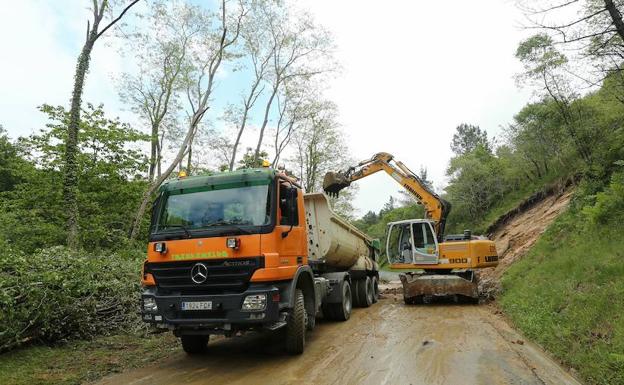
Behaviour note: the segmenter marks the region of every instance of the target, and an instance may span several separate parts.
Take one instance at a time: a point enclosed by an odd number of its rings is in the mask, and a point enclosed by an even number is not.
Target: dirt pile
[[[566,186],[558,189],[554,188],[549,190],[549,194],[540,193],[533,196],[519,206],[520,209],[515,209],[504,215],[489,229],[490,233],[489,237],[495,242],[499,257],[499,265],[495,268],[483,270],[480,274],[480,292],[482,297],[487,300],[493,299],[500,290],[499,280],[502,275],[512,264],[526,254],[554,219],[565,210],[572,196],[574,187],[571,183]]]

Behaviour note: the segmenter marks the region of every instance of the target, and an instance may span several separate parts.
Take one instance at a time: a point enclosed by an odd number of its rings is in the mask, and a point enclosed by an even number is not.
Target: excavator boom
[[[381,152],[376,154],[371,158],[363,161],[352,167],[344,171],[336,172],[328,172],[324,177],[323,188],[326,193],[331,196],[337,196],[341,190],[347,187],[353,182],[380,171],[384,171],[405,188],[408,192],[412,194],[419,204],[424,205],[426,218],[431,219],[435,221],[435,229],[441,243],[442,240],[446,219],[451,208],[450,203],[441,198],[424,183],[420,177],[419,177],[400,161],[396,161],[392,155],[388,153]]]

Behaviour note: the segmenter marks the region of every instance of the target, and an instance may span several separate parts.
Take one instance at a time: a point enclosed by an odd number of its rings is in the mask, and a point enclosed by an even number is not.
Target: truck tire
[[[372,276],[370,281],[371,285],[371,290],[373,297],[372,296],[372,301],[373,303],[377,303],[379,299],[379,292],[378,279],[376,276]]]
[[[289,354],[299,354],[303,353],[305,343],[306,321],[307,314],[305,308],[304,296],[302,290],[298,289],[295,292],[294,306],[288,316],[286,328],[286,349]]]
[[[366,278],[355,281],[355,289],[356,305],[360,307],[370,307],[373,302],[373,294],[372,289],[371,278],[367,276]]]
[[[206,351],[207,346],[209,338],[208,334],[204,336],[202,335],[184,335],[180,337],[183,349],[187,354],[191,355],[200,354]]]
[[[340,283],[340,287],[338,289],[342,294],[341,303],[327,303],[323,305],[323,313],[324,317],[332,320],[345,321],[349,319],[351,314],[353,302],[352,301],[351,284],[345,280]]]

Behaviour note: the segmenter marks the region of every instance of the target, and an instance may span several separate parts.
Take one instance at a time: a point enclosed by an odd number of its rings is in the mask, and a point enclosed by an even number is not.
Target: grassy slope
[[[574,214],[570,210],[557,219],[544,234],[528,255],[511,267],[503,278],[504,291],[500,299],[501,306],[518,328],[530,338],[539,343],[564,363],[576,369],[582,378],[590,384],[624,384],[624,278],[624,225],[608,225],[586,226],[580,225],[582,217]]]
[[[170,333],[146,336],[132,335],[121,335],[102,337],[97,338],[91,341],[76,341],[55,347],[37,346],[28,347],[0,355],[0,384],[29,384],[78,384],[88,381],[92,381],[112,372],[119,372],[128,368],[142,366],[166,356],[180,349],[177,341]]]

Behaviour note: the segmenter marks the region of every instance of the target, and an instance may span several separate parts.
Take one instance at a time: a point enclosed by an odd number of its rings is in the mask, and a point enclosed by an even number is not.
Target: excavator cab
[[[413,264],[437,264],[439,259],[439,250],[437,238],[433,229],[433,225],[431,220],[423,219],[412,219],[395,222],[388,223],[386,251],[390,265]]]

